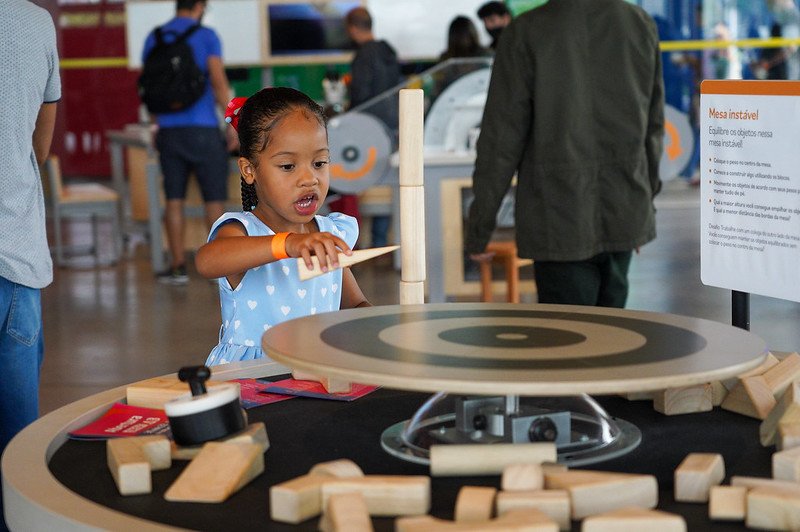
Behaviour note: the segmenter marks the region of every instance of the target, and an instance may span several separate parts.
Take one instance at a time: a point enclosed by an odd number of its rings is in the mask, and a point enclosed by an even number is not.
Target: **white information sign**
[[[708,285],[800,302],[800,140],[800,81],[718,81],[703,81],[701,92],[701,281]]]

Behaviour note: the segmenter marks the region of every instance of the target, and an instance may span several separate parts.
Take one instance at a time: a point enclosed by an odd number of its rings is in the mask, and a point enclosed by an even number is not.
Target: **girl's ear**
[[[238,160],[238,165],[242,176],[246,183],[250,185],[254,184],[255,178],[255,169],[252,163],[246,158],[240,157]]]

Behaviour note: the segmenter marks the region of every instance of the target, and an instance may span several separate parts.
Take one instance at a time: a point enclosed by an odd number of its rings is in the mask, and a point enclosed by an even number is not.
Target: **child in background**
[[[225,213],[213,224],[207,243],[197,252],[196,265],[200,274],[208,278],[218,278],[222,315],[219,343],[205,361],[208,366],[264,357],[260,338],[267,329],[283,321],[315,313],[369,305],[350,270],[346,267],[303,282],[299,280],[295,261],[281,259],[302,257],[311,268],[311,256],[316,255],[324,271],[338,267],[338,252],[349,254],[358,237],[358,227],[354,218],[338,213],[322,216],[316,214],[326,198],[329,184],[329,154],[326,125],[322,108],[301,92],[288,88],[266,88],[249,98],[239,110],[242,99],[234,99],[225,115],[239,134],[243,213]]]

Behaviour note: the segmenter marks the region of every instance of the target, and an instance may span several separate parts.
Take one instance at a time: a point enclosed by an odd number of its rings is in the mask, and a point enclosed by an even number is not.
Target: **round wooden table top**
[[[767,354],[766,342],[748,331],[713,321],[669,314],[582,306],[491,303],[448,303],[442,304],[381,306],[324,313],[288,321],[268,329],[261,342],[267,356],[290,367],[330,377],[406,390],[491,395],[557,396],[562,395],[620,393],[680,387],[733,377],[759,365]]]

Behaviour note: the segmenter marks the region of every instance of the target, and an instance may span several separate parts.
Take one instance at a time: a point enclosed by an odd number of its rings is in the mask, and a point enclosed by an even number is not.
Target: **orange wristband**
[[[292,233],[286,232],[282,232],[274,235],[271,241],[271,250],[273,257],[277,260],[285,259],[289,257],[289,256],[286,250],[286,239]]]

